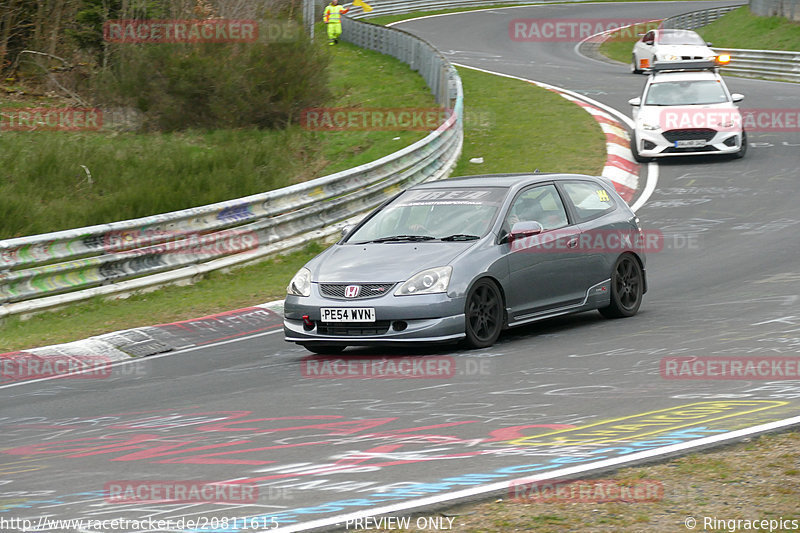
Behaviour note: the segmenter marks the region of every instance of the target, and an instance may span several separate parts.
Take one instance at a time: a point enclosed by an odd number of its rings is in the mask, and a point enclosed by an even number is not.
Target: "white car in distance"
[[[699,60],[714,61],[717,54],[709,48],[710,44],[705,42],[700,35],[693,31],[680,29],[654,29],[645,33],[640,40],[635,43],[632,53],[631,72],[639,74],[653,66],[657,61],[669,62]]]

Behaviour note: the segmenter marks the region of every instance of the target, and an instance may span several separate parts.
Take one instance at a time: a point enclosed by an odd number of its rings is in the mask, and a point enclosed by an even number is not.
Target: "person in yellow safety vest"
[[[329,45],[334,45],[338,43],[338,39],[342,32],[341,19],[341,15],[347,13],[350,9],[338,5],[338,0],[331,0],[331,3],[324,9],[324,21],[327,26],[327,31],[329,39]]]

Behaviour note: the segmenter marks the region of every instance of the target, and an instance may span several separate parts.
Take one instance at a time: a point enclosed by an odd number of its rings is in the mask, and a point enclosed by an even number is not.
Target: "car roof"
[[[661,28],[663,29],[656,29],[655,31],[661,34],[665,34],[686,33],[691,33],[698,34],[695,31],[687,29],[675,29],[665,28],[667,29]]]
[[[719,74],[711,70],[680,70],[678,71],[663,71],[655,73],[655,75],[651,75],[651,83],[656,83],[670,81],[689,81],[712,80],[721,80]]]
[[[469,187],[494,187],[511,188],[517,186],[525,186],[537,183],[568,179],[583,179],[598,180],[597,176],[592,176],[577,174],[553,173],[508,173],[506,174],[495,174],[455,177],[416,185],[412,189],[423,189]]]

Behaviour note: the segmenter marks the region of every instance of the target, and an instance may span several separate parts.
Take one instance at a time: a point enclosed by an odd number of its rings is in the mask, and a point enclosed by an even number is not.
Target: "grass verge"
[[[522,81],[499,77],[467,69],[460,69],[465,93],[465,139],[463,153],[454,175],[502,172],[547,171],[599,173],[605,160],[605,138],[595,121],[579,107],[551,92]],[[56,311],[39,314],[25,321],[13,318],[0,325],[0,352],[22,349],[74,340],[110,331],[201,316],[282,298],[289,278],[321,248],[317,247],[270,261],[236,270],[228,274],[214,273],[195,285],[184,287],[171,287],[119,301],[94,300]],[[468,163],[472,157],[484,157],[484,164]],[[583,148],[576,154],[573,148],[577,141]]]
[[[787,50],[800,51],[800,22],[795,22],[783,17],[763,17],[752,14],[747,5],[732,11],[710,24],[697,30],[700,35],[707,41],[712,42],[714,47],[727,48],[752,49]]]
[[[205,132],[197,131],[163,134],[88,132],[3,132],[0,155],[0,239],[91,225],[173,211],[267,191],[353,167],[383,157],[427,135],[423,131],[356,131],[310,132],[296,125],[280,131],[248,129]],[[345,43],[331,48],[330,84],[334,97],[325,105],[332,107],[392,108],[397,106],[420,108],[437,106],[422,78],[399,60]],[[49,98],[33,100],[12,96],[3,99],[2,108],[69,105]]]

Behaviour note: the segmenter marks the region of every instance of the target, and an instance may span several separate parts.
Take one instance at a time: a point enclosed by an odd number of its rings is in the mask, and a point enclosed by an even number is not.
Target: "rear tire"
[[[303,346],[304,348],[316,354],[323,355],[335,355],[343,352],[346,346],[325,345],[308,344]]]
[[[499,336],[503,325],[503,300],[497,285],[488,279],[483,278],[474,284],[467,297],[465,307],[465,323],[466,343],[473,348],[485,348],[495,343]]]
[[[630,252],[619,256],[615,263],[611,277],[611,302],[609,306],[598,310],[605,318],[622,318],[634,316],[638,311],[641,304],[644,291],[644,277],[642,269],[637,259]]]

